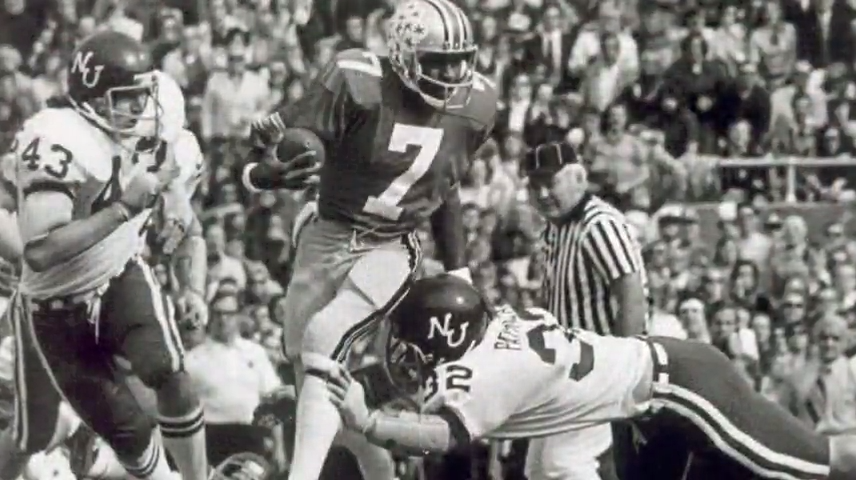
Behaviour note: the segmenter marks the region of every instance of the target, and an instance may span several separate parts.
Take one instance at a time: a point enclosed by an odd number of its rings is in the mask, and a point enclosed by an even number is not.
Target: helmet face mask
[[[159,120],[162,109],[158,103],[157,82],[153,75],[140,75],[141,79],[134,85],[112,87],[108,89],[102,97],[95,98],[81,105],[80,112],[95,122],[110,133],[122,137],[147,137],[157,132]],[[137,128],[145,122],[151,126],[152,132],[142,131],[147,129]],[[154,107],[149,109],[150,104]]]
[[[433,376],[434,369],[445,363],[457,361],[481,341],[492,314],[482,295],[468,282],[453,275],[445,274],[415,281],[405,296],[388,314],[390,326],[386,344],[384,363],[391,382],[403,394],[416,399]]]
[[[458,88],[466,88],[472,85],[474,57],[476,52],[446,53],[427,52],[418,55],[416,65],[418,69],[415,73],[416,82],[420,92],[429,97],[447,103],[456,92]]]
[[[397,328],[393,326],[390,330],[387,340],[385,362],[386,368],[393,385],[405,396],[412,397],[418,394],[433,366],[430,357],[417,345],[400,338],[396,333]]]

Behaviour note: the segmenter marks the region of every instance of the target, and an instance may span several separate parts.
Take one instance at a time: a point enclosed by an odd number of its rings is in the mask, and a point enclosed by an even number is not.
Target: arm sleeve
[[[350,63],[358,60],[343,60],[340,54],[324,67],[306,93],[300,100],[283,108],[280,113],[287,128],[305,128],[314,132],[325,142],[333,142],[340,138],[345,132],[354,112],[354,103],[350,93],[349,78],[342,67],[343,63],[347,67]]]
[[[583,243],[586,254],[591,258],[599,275],[610,282],[624,276],[639,272],[644,268],[639,247],[630,229],[626,223],[610,216],[605,215],[591,223]]]
[[[84,150],[78,148],[74,141],[61,135],[56,135],[56,130],[51,128],[43,128],[37,123],[33,125],[25,125],[24,129],[15,136],[15,147],[10,161],[14,163],[7,167],[10,176],[6,179],[16,185],[25,199],[28,194],[40,191],[51,191],[60,192],[72,198],[76,196],[79,186],[85,181],[87,176],[82,161],[86,161],[78,154]]]
[[[188,194],[192,194],[196,190],[204,170],[204,160],[199,143],[195,135],[190,131],[185,129],[180,134],[174,148],[174,152],[179,169],[179,175],[177,180],[183,184]]]

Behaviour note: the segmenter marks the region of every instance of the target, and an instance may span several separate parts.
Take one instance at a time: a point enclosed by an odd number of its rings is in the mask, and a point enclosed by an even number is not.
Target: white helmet
[[[472,26],[464,11],[448,0],[403,0],[397,7],[386,25],[387,43],[391,65],[406,86],[417,92],[431,105],[437,107],[455,107],[448,102],[460,89],[472,87],[475,57],[477,50]]]
[[[186,123],[185,100],[181,89],[176,81],[164,72],[158,70],[153,73],[157,86],[156,95],[148,101],[142,115],[143,119],[137,125],[137,133],[139,137],[155,138],[161,141],[169,143],[173,142],[178,138]]]

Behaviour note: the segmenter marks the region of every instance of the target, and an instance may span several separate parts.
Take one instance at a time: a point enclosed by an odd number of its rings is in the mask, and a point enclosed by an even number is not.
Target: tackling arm
[[[449,409],[442,409],[436,414],[422,414],[404,411],[387,412],[376,410],[371,414],[368,425],[362,432],[370,442],[387,449],[402,449],[412,455],[423,455],[433,453],[445,453],[470,444],[472,439],[461,421]]]

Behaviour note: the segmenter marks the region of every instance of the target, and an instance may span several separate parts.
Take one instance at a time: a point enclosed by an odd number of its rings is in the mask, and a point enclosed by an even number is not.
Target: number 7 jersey
[[[477,73],[472,87],[456,90],[452,103],[464,104],[458,108],[437,109],[426,104],[418,94],[405,87],[386,59],[363,50],[347,50],[339,53],[322,71],[302,99],[286,107],[280,113],[286,126],[306,128],[316,133],[326,145],[326,160],[320,173],[319,213],[322,217],[385,235],[394,236],[410,231],[429,217],[456,188],[472,156],[487,138],[493,126],[496,114],[497,94],[492,84]]]
[[[426,384],[425,409],[431,413],[443,408],[453,412],[463,423],[472,438],[522,438],[546,436],[632,416],[647,409],[651,383],[644,381],[651,366],[649,347],[643,340],[632,338],[604,337],[590,332],[562,329],[548,313],[534,308],[522,316],[505,308],[489,326],[481,343],[457,361],[440,365]]]

